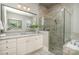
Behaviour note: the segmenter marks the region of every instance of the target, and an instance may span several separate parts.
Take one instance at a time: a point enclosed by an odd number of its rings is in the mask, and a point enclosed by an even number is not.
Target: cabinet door
[[[0,55],[8,55],[7,51],[3,50],[5,51],[0,51]]]
[[[16,39],[6,39],[6,48],[8,49],[12,48],[16,48]]]
[[[26,44],[27,53],[30,52],[28,53],[33,52],[36,50],[40,49],[43,45],[42,36],[30,36],[32,37],[27,37],[29,38],[25,41],[27,41]]]
[[[48,48],[49,46],[49,35],[48,31],[44,31],[43,34],[43,45]]]
[[[0,45],[6,43],[6,40],[0,40]]]
[[[6,44],[6,48],[10,49],[15,48],[16,48],[16,42],[11,42],[13,43],[8,43]]]
[[[36,41],[39,47],[39,48],[43,47],[43,37],[44,36],[40,35],[36,37],[37,39],[37,41]]]
[[[8,55],[16,55],[16,48],[11,48],[13,49],[8,49],[7,52]]]
[[[26,49],[26,44],[24,43],[19,43],[21,44],[17,44],[17,52],[25,51]]]
[[[29,37],[25,37],[23,38],[17,39],[17,54],[21,54],[21,55],[30,53],[31,51],[32,53],[32,47],[31,49],[32,46],[31,41],[33,44],[32,40],[33,42],[33,38]]]
[[[3,51],[0,51],[0,55],[16,55],[16,48],[11,48],[13,49],[7,49]]]
[[[8,39],[4,40],[1,40],[0,43],[0,54],[2,55],[15,54],[16,54],[16,39]],[[13,50],[15,47],[15,53]],[[11,53],[10,54],[10,52],[11,52]],[[12,54],[12,52],[13,52],[13,53]]]
[[[17,54],[27,54],[32,52],[36,50],[41,48],[43,45],[43,41],[41,40],[43,40],[42,36],[29,36],[31,37],[26,37],[18,39],[17,40]]]
[[[26,37],[22,38],[19,39],[18,37],[17,42],[17,54],[25,54],[26,50]]]
[[[26,49],[27,53],[30,53],[34,51],[35,49],[34,45],[35,47],[36,44],[35,43],[36,39],[35,36],[30,36],[32,37],[28,37],[26,41]]]
[[[31,49],[34,51],[41,48],[43,45],[43,40],[42,36],[35,36],[33,40],[32,38],[31,45]]]
[[[0,44],[0,51],[6,50],[6,44]]]
[[[11,43],[16,42],[16,39],[6,39],[6,43]]]
[[[0,51],[5,50],[6,50],[6,40],[0,40]]]

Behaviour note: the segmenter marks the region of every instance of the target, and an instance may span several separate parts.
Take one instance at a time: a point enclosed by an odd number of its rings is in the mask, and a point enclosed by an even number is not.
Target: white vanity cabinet
[[[4,39],[0,40],[0,55],[21,55],[28,54],[37,50],[43,47],[43,39],[42,35],[32,35],[30,36],[18,37],[19,38],[12,39],[8,38],[10,39]]]
[[[46,51],[47,50],[48,52],[49,46],[49,31],[39,31],[42,33],[43,37],[43,45]]]
[[[24,38],[17,38],[17,55],[20,54],[25,54],[26,52],[26,43],[27,37],[22,37]]]
[[[35,51],[36,50],[40,49],[43,45],[43,40],[42,42],[43,38],[42,40],[42,35],[34,35],[36,36],[32,36],[24,37],[19,39],[18,37],[17,42],[17,52],[18,56],[19,54],[23,55],[24,54],[28,54]]]
[[[15,55],[16,53],[16,39],[3,39],[5,40],[0,40],[0,55]]]

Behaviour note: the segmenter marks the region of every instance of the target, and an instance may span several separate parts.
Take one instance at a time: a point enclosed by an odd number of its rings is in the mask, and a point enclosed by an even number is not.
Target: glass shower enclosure
[[[49,51],[53,53],[58,55],[62,55],[63,53],[63,45],[69,41],[71,40],[71,14],[68,12],[70,11],[67,11],[64,7],[62,11],[61,10],[56,14],[53,16],[53,13],[52,15],[48,15],[48,16],[44,18],[49,20],[49,27],[47,23],[47,25],[49,28]],[[45,25],[46,27],[46,24]]]

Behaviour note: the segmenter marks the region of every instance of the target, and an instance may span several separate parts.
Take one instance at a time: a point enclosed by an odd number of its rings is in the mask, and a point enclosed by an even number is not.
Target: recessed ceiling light
[[[30,8],[27,8],[28,11],[30,11]]]

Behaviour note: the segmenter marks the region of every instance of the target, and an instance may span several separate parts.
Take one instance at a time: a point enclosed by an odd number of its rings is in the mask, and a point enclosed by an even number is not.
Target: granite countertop
[[[5,39],[18,38],[22,37],[31,36],[40,35],[42,33],[37,33],[29,32],[27,33],[5,33],[5,35],[4,36],[0,36],[0,39]]]

